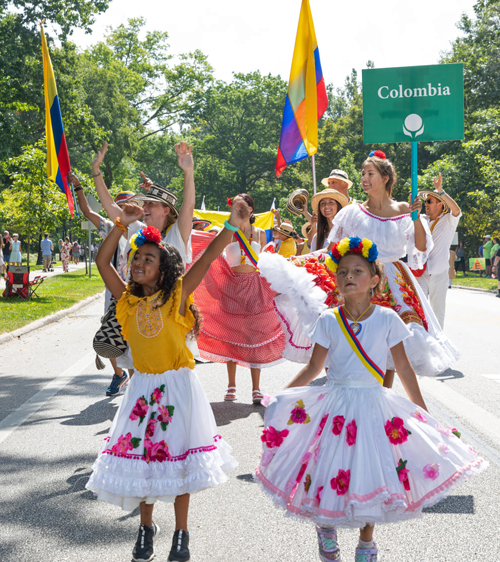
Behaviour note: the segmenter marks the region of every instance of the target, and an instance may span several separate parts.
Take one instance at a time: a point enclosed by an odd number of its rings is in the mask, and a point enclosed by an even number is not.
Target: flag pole
[[[315,160],[315,156],[313,153],[312,158],[312,167],[313,185],[313,194],[315,195],[317,191],[316,183],[316,179]]]

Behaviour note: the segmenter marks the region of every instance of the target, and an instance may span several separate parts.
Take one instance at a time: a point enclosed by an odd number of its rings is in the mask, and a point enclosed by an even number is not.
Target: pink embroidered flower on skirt
[[[153,392],[151,396],[151,401],[157,403],[158,405],[160,401],[163,395],[163,394],[160,388],[156,388]]]
[[[137,400],[132,412],[129,417],[130,420],[140,419],[139,426],[147,414],[149,407],[146,400],[144,395]]]
[[[261,404],[262,406],[267,408],[269,404],[273,398],[273,396],[271,395],[264,394],[263,399],[262,397]]]
[[[324,487],[322,486],[320,487],[318,487],[316,491],[315,499],[318,503],[319,504],[321,500],[323,489]]]
[[[326,424],[328,417],[329,414],[326,414],[322,419],[317,429],[315,437],[319,437],[321,435],[324,428]]]
[[[150,460],[159,462],[163,462],[171,456],[168,449],[167,443],[163,439],[162,441],[155,443],[152,447],[150,451]]]
[[[345,418],[341,415],[338,415],[333,418],[332,434],[339,436],[343,428],[345,422]]]
[[[274,427],[270,426],[264,429],[261,437],[261,441],[269,448],[279,447],[283,442],[284,438],[288,437],[289,430],[285,429],[281,431],[276,430]]]
[[[168,423],[172,421],[172,417],[169,415],[169,411],[167,407],[161,405],[158,409],[158,414],[157,418],[158,422],[163,423]]]
[[[113,453],[125,453],[128,451],[134,449],[131,441],[132,437],[130,432],[125,435],[121,435],[111,449]]]
[[[336,490],[337,495],[345,495],[348,490],[350,479],[350,470],[345,471],[339,468],[338,474],[336,478],[332,478],[330,483],[333,490]]]
[[[268,466],[274,456],[274,453],[271,451],[266,451],[262,454],[261,459],[261,466],[265,466],[264,467]]]
[[[445,428],[438,424],[435,425],[437,426],[435,426],[437,430],[438,431],[444,435],[448,437],[450,437],[452,433],[452,432],[451,428]]]
[[[314,462],[317,463],[321,448],[321,442],[320,444],[319,442],[314,451]]]
[[[421,410],[417,409],[416,411],[411,413],[412,417],[416,418],[417,420],[422,422],[423,423],[427,423],[428,419],[427,417]]]
[[[306,469],[307,465],[307,463],[303,463],[297,477],[296,482],[298,483],[301,481]]]
[[[448,454],[450,449],[449,448],[445,443],[441,442],[438,445],[438,449],[441,454]]]
[[[346,441],[349,447],[356,443],[357,432],[357,428],[355,420],[352,420],[346,427]]]
[[[306,421],[307,417],[307,414],[305,408],[301,407],[297,407],[292,410],[290,418],[291,419],[293,423],[302,424]]]
[[[440,469],[440,465],[436,463],[432,464],[428,464],[423,467],[424,477],[428,479],[436,480],[438,478]]]
[[[385,427],[385,431],[389,439],[392,444],[401,444],[408,440],[408,435],[411,434],[404,426],[404,422],[401,418],[397,417],[393,417],[392,420],[387,420]]]
[[[400,458],[398,466],[396,468],[400,482],[402,482],[405,490],[409,491],[410,489],[409,478],[408,480],[409,469],[406,468],[407,461],[404,461]]]
[[[149,437],[153,437],[156,426],[157,420],[153,418],[148,421],[146,429],[146,435]]]

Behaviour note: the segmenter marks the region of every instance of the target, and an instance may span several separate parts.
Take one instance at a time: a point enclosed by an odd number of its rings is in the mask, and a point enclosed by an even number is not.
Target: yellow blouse
[[[159,374],[169,370],[176,370],[183,367],[194,368],[195,364],[192,353],[186,346],[186,334],[192,329],[194,322],[194,316],[188,307],[194,302],[191,294],[186,301],[185,316],[180,315],[179,310],[182,293],[182,278],[177,284],[169,300],[162,307],[155,307],[159,295],[159,291],[151,296],[142,298],[131,295],[127,288],[117,304],[116,313],[117,320],[121,324],[123,337],[130,345],[134,366],[139,371],[145,373]]]
[[[293,238],[289,238],[286,240],[282,241],[278,253],[286,258],[291,256],[295,256],[296,255],[297,249],[296,244]]]

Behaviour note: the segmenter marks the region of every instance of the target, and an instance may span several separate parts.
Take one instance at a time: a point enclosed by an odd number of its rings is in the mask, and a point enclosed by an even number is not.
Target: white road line
[[[0,423],[0,444],[4,441],[20,426],[24,423],[35,413],[41,408],[74,378],[82,373],[94,361],[95,353],[88,353],[70,367],[50,381],[46,386],[23,404],[16,410],[4,418]]]

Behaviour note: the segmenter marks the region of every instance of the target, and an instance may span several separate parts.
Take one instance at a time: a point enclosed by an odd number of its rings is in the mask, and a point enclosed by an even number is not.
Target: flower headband
[[[386,159],[387,158],[385,153],[383,151],[379,150],[374,150],[376,151],[372,151],[369,153],[369,157],[377,157],[382,159]]]
[[[135,251],[147,241],[153,242],[160,245],[161,239],[161,234],[159,230],[153,226],[149,226],[139,230],[136,234],[133,235],[130,240],[130,244],[131,248]]]
[[[370,240],[365,238],[362,240],[358,237],[345,238],[333,245],[331,252],[329,252],[330,259],[326,259],[326,265],[332,272],[336,273],[341,258],[348,254],[357,254],[361,255],[370,262],[375,262],[378,256],[377,245]]]

